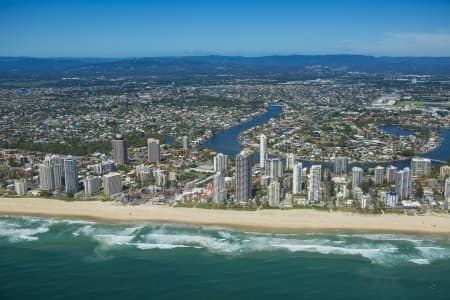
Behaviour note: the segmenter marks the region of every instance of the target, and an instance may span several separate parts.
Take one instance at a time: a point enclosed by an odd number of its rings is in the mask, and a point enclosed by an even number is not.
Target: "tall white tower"
[[[267,157],[267,137],[263,134],[261,134],[260,139],[260,167],[262,170],[265,166],[265,162]]]
[[[293,194],[297,194],[302,192],[302,164],[300,161],[293,166],[293,179],[292,192]]]

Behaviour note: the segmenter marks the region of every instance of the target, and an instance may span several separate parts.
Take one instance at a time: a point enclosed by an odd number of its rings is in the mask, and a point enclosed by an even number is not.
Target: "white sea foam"
[[[195,245],[215,251],[226,252],[233,252],[241,249],[239,243],[232,242],[220,240],[213,237],[201,235],[175,234],[166,234],[152,233],[146,235],[145,238],[146,242],[153,242],[159,244],[172,244]]]
[[[421,252],[422,256],[430,261],[432,261],[446,259],[450,258],[450,251],[447,249],[442,247],[432,246],[424,246],[420,247],[414,247]]]
[[[48,231],[50,231],[48,227],[43,226],[36,228],[19,228],[16,226],[9,226],[5,227],[1,227],[0,230],[0,237],[7,237],[9,241],[13,242],[24,241],[34,241],[38,239],[39,238],[35,236]]]
[[[409,259],[409,261],[415,264],[424,265],[430,264],[430,261],[428,259],[418,258],[416,259]]]
[[[379,241],[405,241],[413,243],[420,243],[424,241],[421,239],[417,239],[411,238],[411,236],[398,235],[390,234],[340,234],[337,236],[346,238],[350,237],[359,238],[370,240]]]
[[[168,244],[148,243],[129,243],[129,245],[133,245],[142,250],[157,249],[169,249],[182,248],[186,248],[191,247],[186,245]]]
[[[281,248],[287,249],[292,252],[307,252],[325,254],[350,255],[358,255],[364,257],[368,259],[374,263],[387,263],[385,255],[394,253],[399,250],[395,247],[368,248],[362,246],[361,244],[359,248],[353,248],[352,246],[344,247],[339,247],[330,245],[308,244],[273,244],[272,247]]]
[[[107,245],[125,245],[132,241],[134,237],[133,235],[125,235],[105,234],[99,234],[93,236],[94,239]]]

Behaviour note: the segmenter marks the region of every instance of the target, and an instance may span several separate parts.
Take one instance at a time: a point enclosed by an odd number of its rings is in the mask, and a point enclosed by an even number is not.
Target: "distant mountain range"
[[[376,73],[392,72],[406,74],[427,74],[450,75],[450,57],[378,57],[359,55],[291,55],[285,56],[246,57],[236,56],[196,56],[174,57],[126,58],[117,59],[95,58],[41,58],[19,57],[0,57],[0,79],[36,78],[87,77],[93,77],[104,76],[108,77],[127,76],[173,76],[180,77],[198,75],[221,76],[227,75],[242,76],[272,76],[276,74],[293,74],[303,72],[312,66],[328,67],[332,71],[352,71]]]

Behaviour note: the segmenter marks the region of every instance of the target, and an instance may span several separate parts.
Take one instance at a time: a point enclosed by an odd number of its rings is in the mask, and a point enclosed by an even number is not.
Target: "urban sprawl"
[[[449,107],[450,89],[449,79],[430,76],[371,74],[348,72],[334,78],[284,82],[273,82],[269,80],[226,80],[212,84],[172,83],[164,84],[127,78],[96,78],[89,87],[77,85],[78,78],[63,78],[59,87],[0,87],[0,196],[31,196],[52,197],[64,200],[75,199],[112,201],[119,205],[161,205],[218,208],[253,209],[315,207],[360,209],[366,211],[407,210],[417,212],[432,209],[449,210],[450,199],[450,148],[445,158],[434,160],[424,157],[427,153],[440,147],[444,139],[441,129],[450,127]],[[242,144],[243,150],[236,156],[205,147],[204,143],[224,130],[251,120],[265,113],[273,105],[282,106],[282,111],[270,119],[242,132],[238,141],[231,140],[226,142]],[[396,166],[407,159],[408,165]],[[320,66],[311,69],[320,74]],[[363,163],[376,163],[367,168]]]

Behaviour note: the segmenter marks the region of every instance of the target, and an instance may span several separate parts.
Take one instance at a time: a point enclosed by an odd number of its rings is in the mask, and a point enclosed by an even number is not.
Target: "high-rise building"
[[[446,165],[445,166],[441,166],[440,169],[440,176],[442,179],[446,179],[445,178],[450,176],[450,166]]]
[[[141,184],[142,185],[148,184],[151,176],[152,168],[150,165],[146,165],[142,164],[141,165],[137,165],[135,168],[136,172],[136,177],[137,179]]]
[[[243,151],[236,156],[235,164],[236,176],[235,202],[240,203],[248,202],[252,197],[252,153],[247,152]]]
[[[347,174],[348,157],[336,157],[334,161],[334,173],[338,175],[343,175]]]
[[[293,179],[292,192],[293,194],[297,194],[302,192],[302,164],[303,163],[299,162],[295,164],[293,168]]]
[[[390,207],[392,208],[397,206],[398,204],[398,194],[395,192],[385,192],[381,194],[381,198],[385,207]]]
[[[19,196],[25,195],[27,193],[27,189],[26,180],[24,179],[14,180],[14,185],[16,194]]]
[[[157,169],[159,170],[154,171],[155,182],[155,186],[156,185],[160,187],[165,187],[166,183],[166,178],[165,174],[163,170]]]
[[[295,155],[292,153],[288,153],[286,156],[286,170],[293,170],[295,163]]]
[[[266,164],[267,154],[267,137],[263,134],[261,134],[260,139],[260,167],[261,169],[265,168]]]
[[[280,204],[280,184],[279,182],[275,180],[276,181],[271,182],[268,187],[268,193],[269,205],[272,206],[279,206]]]
[[[89,197],[94,195],[100,191],[102,181],[100,176],[87,176],[84,180],[83,182],[84,186],[84,192],[86,197]]]
[[[377,166],[374,171],[375,184],[379,185],[383,184],[384,180],[384,168],[381,166]]]
[[[42,164],[39,165],[39,171],[40,189],[49,191],[60,190],[63,188],[64,167],[63,160],[59,156],[54,155],[50,156],[46,156]]]
[[[218,153],[214,158],[214,171],[217,172],[221,172],[222,174],[227,170],[228,156],[221,153]]]
[[[450,178],[446,178],[445,182],[444,191],[444,199],[448,201],[446,202],[450,202]]]
[[[309,177],[308,196],[308,201],[311,203],[317,203],[322,201],[322,197],[321,178],[321,165],[312,165],[310,169]]]
[[[268,177],[269,175],[271,179],[277,179],[283,176],[283,172],[282,163],[281,159],[277,158],[271,158],[273,159],[268,159],[266,160],[265,173]]]
[[[70,155],[65,159],[64,158],[64,163],[65,185],[65,191],[68,193],[74,193],[78,192],[78,175],[76,162]]]
[[[212,199],[214,203],[221,203],[225,200],[226,200],[225,178],[222,176],[220,172],[218,172],[214,175],[213,180],[213,186]]]
[[[116,165],[121,165],[125,164],[128,160],[128,146],[127,142],[121,135],[117,135],[115,139],[112,140],[112,153],[113,159]]]
[[[417,177],[425,177],[430,175],[431,169],[431,160],[427,158],[412,158],[411,162],[411,166],[412,176]]]
[[[188,142],[188,138],[187,136],[183,136],[182,141],[183,150],[186,151],[188,150],[188,146],[189,146]]]
[[[359,167],[353,167],[352,170],[352,187],[359,187],[361,184],[363,180],[363,169]]]
[[[113,160],[109,160],[107,161],[103,161],[99,163],[93,165],[89,165],[88,168],[89,168],[95,173],[98,175],[103,175],[108,173],[114,170],[115,164]]]
[[[407,167],[402,170],[397,172],[395,184],[395,190],[401,200],[409,199],[410,196],[412,191],[412,177],[411,170]]]
[[[386,170],[386,178],[387,182],[391,183],[395,182],[398,169],[397,167],[390,165],[392,166],[387,167]]]
[[[160,162],[160,146],[159,141],[158,139],[150,138],[147,140],[148,148],[148,160],[149,162],[158,163]]]
[[[103,181],[104,193],[107,195],[111,195],[119,193],[122,191],[122,179],[121,174],[112,172],[112,173],[107,174],[102,177]]]

